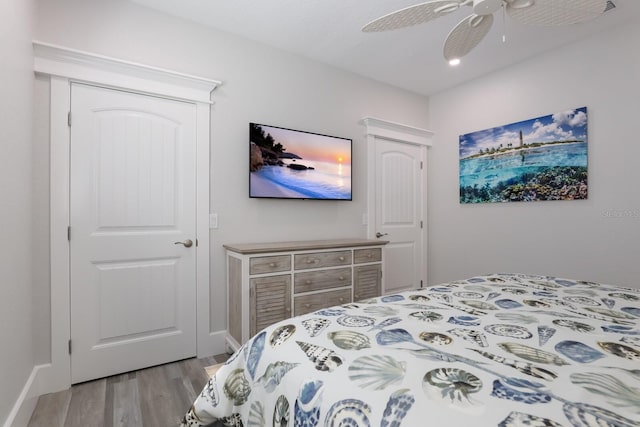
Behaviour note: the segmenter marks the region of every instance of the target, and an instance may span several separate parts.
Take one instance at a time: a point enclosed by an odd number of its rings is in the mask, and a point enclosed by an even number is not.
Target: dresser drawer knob
[[[345,279],[345,277],[344,276],[340,276],[339,279],[340,281],[344,281]]]
[[[344,261],[345,259],[345,257],[344,256],[340,256],[338,259],[340,260],[338,261]]]
[[[306,282],[304,282],[308,285],[311,285],[312,284],[312,280],[306,280]]]
[[[307,303],[305,304],[304,305],[305,308],[310,308],[311,306],[311,304]]]
[[[357,294],[353,296],[356,298],[354,299],[358,300],[359,299],[359,295]]]
[[[313,259],[308,259],[306,263],[309,264],[313,264],[317,262],[317,260]]]
[[[277,264],[273,262],[272,261],[269,265],[269,267],[274,268],[278,265]]]
[[[370,253],[368,253],[367,256],[367,258],[371,258],[374,256]]]
[[[344,298],[342,297],[340,297],[339,300],[340,303],[343,303],[344,302]]]

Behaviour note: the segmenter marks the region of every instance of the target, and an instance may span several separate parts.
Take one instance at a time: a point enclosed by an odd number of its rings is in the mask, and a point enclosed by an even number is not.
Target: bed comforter
[[[514,274],[493,274],[330,308],[277,323],[257,334],[232,356],[208,382],[182,422],[183,426],[221,425],[228,426],[458,426],[463,427],[502,426],[640,426],[640,290],[551,277]]]

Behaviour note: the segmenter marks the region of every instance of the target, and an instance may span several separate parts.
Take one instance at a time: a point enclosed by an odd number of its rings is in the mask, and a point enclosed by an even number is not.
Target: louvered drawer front
[[[360,266],[354,268],[354,301],[358,301],[366,299],[380,296],[381,292],[381,266],[377,264],[375,265]]]
[[[337,290],[308,295],[298,296],[294,297],[294,315],[297,316],[332,306],[345,304],[351,302],[351,289],[345,289],[343,290]]]
[[[254,278],[250,280],[251,291],[250,292],[252,311],[251,309],[250,335],[252,336],[262,329],[281,320],[291,317],[291,275],[278,275],[268,277]]]
[[[382,248],[373,248],[371,249],[360,249],[354,250],[354,263],[357,264],[372,262],[377,262],[381,261],[382,257]]]
[[[297,273],[294,276],[294,293],[301,293],[339,287],[351,286],[351,280],[352,274],[350,266],[349,268],[343,268]]]
[[[324,252],[301,254],[296,254],[294,257],[294,266],[296,270],[300,270],[336,266],[347,265],[351,264],[352,260],[351,251]]]
[[[250,265],[249,269],[251,275],[257,274],[277,272],[288,271],[291,269],[291,257],[288,255],[284,255],[280,256],[254,257],[250,258]]]

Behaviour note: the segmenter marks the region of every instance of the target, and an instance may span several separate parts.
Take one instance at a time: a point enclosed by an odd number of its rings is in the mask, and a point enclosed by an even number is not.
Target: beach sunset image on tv
[[[259,198],[278,198],[340,200],[351,200],[351,153],[352,143],[351,139],[337,137],[259,124],[250,123],[250,197]]]

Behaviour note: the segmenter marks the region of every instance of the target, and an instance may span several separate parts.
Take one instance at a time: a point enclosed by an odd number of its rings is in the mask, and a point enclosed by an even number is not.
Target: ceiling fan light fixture
[[[521,24],[544,26],[556,26],[580,23],[596,18],[605,12],[616,7],[611,0],[428,0],[421,3],[400,9],[372,21],[362,28],[362,32],[374,32],[392,30],[428,22],[453,12],[464,6],[473,8],[473,12],[457,24],[446,37],[443,48],[443,55],[452,67],[460,64],[460,59],[473,50],[489,33],[493,23],[495,12],[501,10],[504,24],[506,15]],[[505,38],[503,33],[503,43]]]

